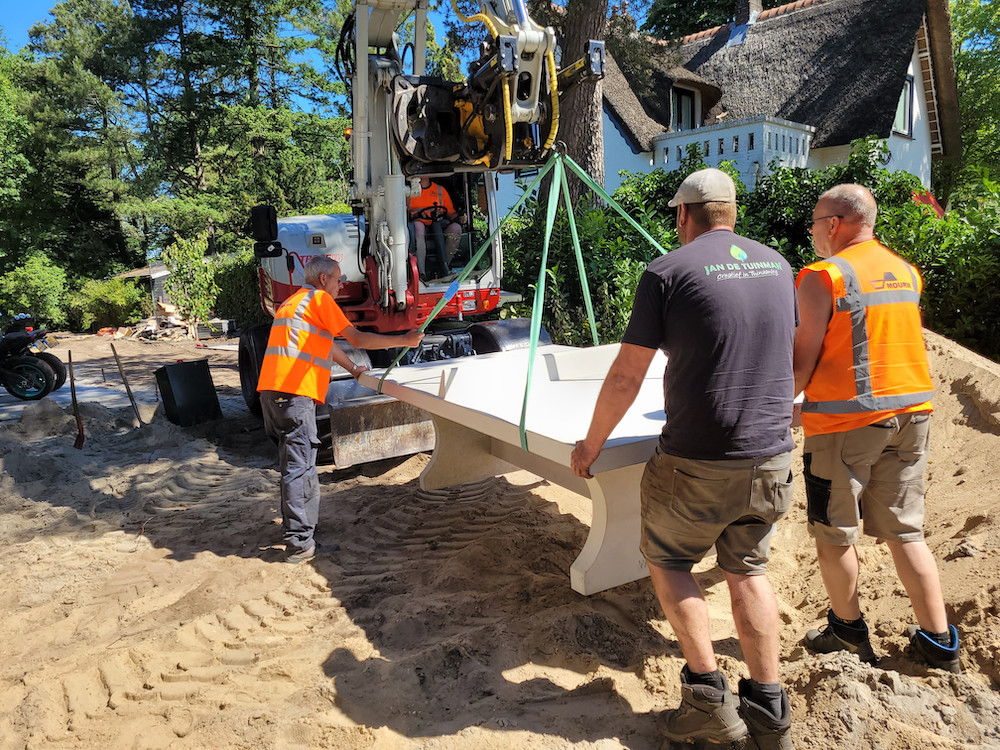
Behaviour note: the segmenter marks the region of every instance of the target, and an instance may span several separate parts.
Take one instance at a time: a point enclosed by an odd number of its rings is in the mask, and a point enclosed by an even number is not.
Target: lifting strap
[[[423,331],[457,293],[461,284],[475,267],[496,236],[529,196],[535,192],[545,176],[554,171],[549,188],[543,249],[533,304],[530,331],[528,367],[519,426],[520,443],[523,450],[527,451],[526,418],[543,311],[545,283],[547,275],[547,259],[552,229],[554,225],[560,189],[567,213],[593,344],[598,345],[597,328],[566,175],[567,167],[593,192],[616,211],[661,254],[668,252],[653,237],[619,206],[603,188],[569,157],[557,148],[519,199],[503,218],[446,291],[418,330]],[[384,380],[409,349],[403,348],[380,378],[376,392],[381,393]]]

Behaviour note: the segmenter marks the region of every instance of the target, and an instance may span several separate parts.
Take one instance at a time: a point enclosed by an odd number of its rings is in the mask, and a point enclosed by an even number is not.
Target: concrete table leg
[[[640,524],[639,485],[645,464],[629,466],[601,473],[589,480],[576,477],[567,465],[492,438],[486,434],[434,415],[436,445],[432,459],[420,477],[420,487],[430,490],[483,479],[522,468],[592,500],[593,517],[588,538],[580,554],[570,568],[571,587],[580,594],[589,595],[645,577],[649,572],[639,550]]]
[[[570,569],[572,589],[582,594],[589,595],[648,576],[648,568],[639,550],[641,505],[639,487],[645,465],[632,465],[596,475],[594,479],[587,480],[593,505],[593,518],[586,544]]]
[[[431,414],[435,433],[435,445],[430,462],[421,474],[419,482],[423,490],[436,490],[468,482],[478,481],[513,471],[518,468],[494,456],[491,451],[492,440],[488,435],[437,415]]]

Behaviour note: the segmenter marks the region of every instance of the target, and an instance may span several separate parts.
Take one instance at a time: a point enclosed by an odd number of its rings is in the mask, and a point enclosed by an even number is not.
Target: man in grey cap
[[[702,739],[718,743],[739,741],[749,733],[759,749],[791,749],[789,700],[779,683],[779,616],[775,597],[765,574],[776,521],[786,513],[791,503],[791,422],[794,396],[792,358],[797,312],[792,269],[778,252],[734,233],[737,210],[734,181],[718,169],[703,169],[685,179],[668,205],[677,208],[677,229],[681,247],[651,262],[641,279],[621,349],[604,382],[586,439],[578,442],[572,456],[573,472],[585,478],[608,437],[634,400],[657,348],[669,356],[664,378],[666,420],[655,455],[648,462],[641,485],[642,519],[641,550],[647,561],[654,588],[687,662],[681,673],[681,706],[663,713],[663,732],[672,740]],[[733,617],[751,679],[740,680],[738,702],[719,669],[714,654],[706,602],[691,569],[714,547],[730,591]]]

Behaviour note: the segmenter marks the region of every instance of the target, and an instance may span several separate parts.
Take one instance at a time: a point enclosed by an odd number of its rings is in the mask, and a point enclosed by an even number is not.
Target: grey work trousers
[[[277,442],[281,475],[280,490],[284,537],[287,551],[293,553],[309,549],[314,543],[313,536],[318,519],[320,500],[319,482],[316,468],[317,450],[320,445],[317,433],[315,403],[312,398],[273,391],[261,391],[260,396],[265,426],[268,435]]]

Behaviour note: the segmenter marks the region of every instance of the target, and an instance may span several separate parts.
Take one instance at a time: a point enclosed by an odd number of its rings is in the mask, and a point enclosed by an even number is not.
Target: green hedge
[[[956,206],[940,220],[928,207],[912,202],[912,191],[923,190],[918,180],[908,173],[885,171],[886,146],[873,138],[854,141],[849,163],[820,170],[774,168],[749,192],[737,181],[740,210],[736,231],[778,249],[797,270],[816,259],[808,229],[815,202],[824,191],[837,184],[854,182],[868,186],[880,205],[876,233],[880,240],[920,269],[926,283],[922,302],[926,326],[993,359],[1000,359],[1000,221],[1000,185],[984,178],[979,191],[962,206]],[[601,344],[619,340],[629,317],[637,279],[657,252],[611,208],[584,197],[575,209]],[[559,209],[550,246],[543,323],[556,343],[587,346],[591,339],[565,211]],[[668,250],[677,246],[673,212],[666,204],[684,177],[705,165],[695,144],[678,170],[627,175],[612,197]],[[531,315],[545,226],[545,207],[531,197],[509,223],[506,233],[504,287],[523,296],[524,301],[509,314]],[[721,167],[734,175],[730,164]]]
[[[105,280],[90,280],[85,282],[78,291],[68,294],[66,300],[70,327],[76,331],[91,331],[106,327],[120,327],[139,321],[150,314],[152,305],[150,297],[142,284],[130,279],[113,278]]]
[[[246,249],[240,252],[213,258],[216,283],[220,290],[213,309],[218,318],[235,320],[240,328],[260,323],[270,323],[270,318],[263,310],[261,302],[258,278],[259,261],[254,257],[252,250]]]

